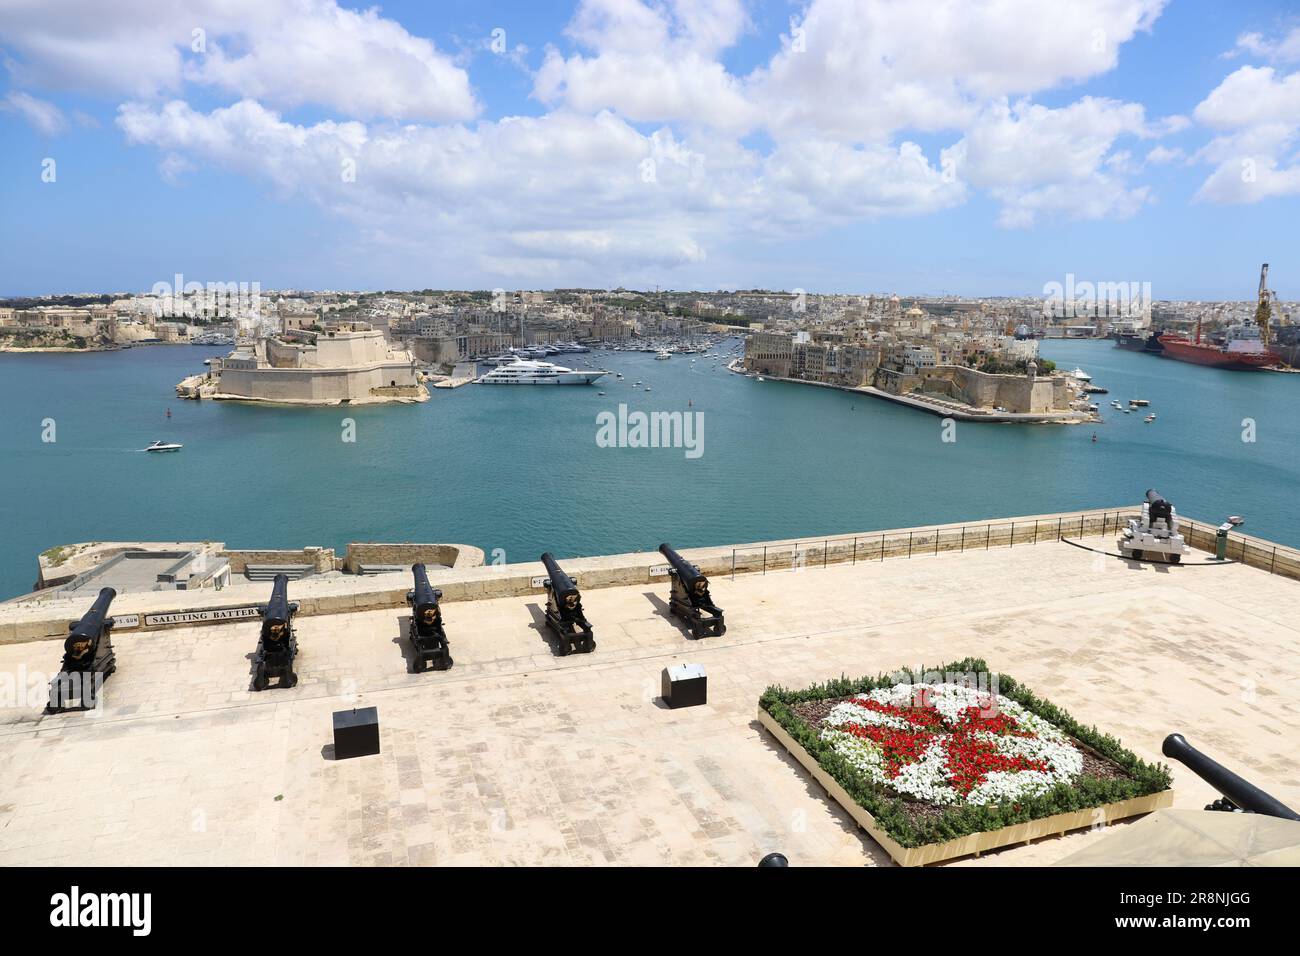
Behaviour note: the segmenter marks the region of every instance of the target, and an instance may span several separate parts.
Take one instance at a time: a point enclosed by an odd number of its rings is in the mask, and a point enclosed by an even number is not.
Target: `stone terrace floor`
[[[553,656],[539,629],[539,598],[527,597],[444,605],[455,665],[449,672],[406,673],[403,610],[300,618],[299,686],[291,690],[247,691],[256,622],[117,636],[118,672],[107,682],[105,713],[42,716],[31,706],[0,710],[0,864],[752,864],[767,851],[782,850],[794,865],[891,865],[888,859],[756,723],[757,698],[770,682],[799,687],[821,679],[942,663],[975,654],[1153,761],[1166,734],[1175,731],[1282,800],[1300,807],[1300,658],[1296,654],[1300,583],[1241,566],[1141,567],[1054,542],[1015,548],[714,579],[714,596],[729,618],[725,637],[692,642],[665,616],[667,583],[589,591],[583,597],[599,643],[593,655]],[[354,704],[379,707],[383,754],[349,761],[330,760],[331,712]],[[709,675],[709,705],[672,711],[657,701],[661,668],[678,660],[702,663]],[[1099,838],[1087,830],[949,865],[1035,865],[1053,862]],[[21,677],[58,668],[60,641],[0,646],[0,673]],[[1176,807],[1201,807],[1215,795],[1190,772],[1175,764]]]

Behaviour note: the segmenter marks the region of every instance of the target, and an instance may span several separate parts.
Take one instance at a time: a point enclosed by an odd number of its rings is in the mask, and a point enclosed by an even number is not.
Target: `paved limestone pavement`
[[[408,674],[405,612],[393,610],[299,618],[298,687],[249,692],[256,622],[117,635],[118,670],[106,685],[103,714],[42,715],[36,702],[6,699],[0,717],[0,864],[751,864],[776,849],[798,864],[889,865],[888,859],[755,722],[757,699],[764,688],[981,657],[1153,761],[1165,734],[1176,731],[1285,802],[1300,804],[1293,743],[1300,738],[1300,663],[1293,654],[1300,617],[1300,584],[1240,565],[1200,568],[1138,566],[1055,543],[713,579],[713,594],[727,612],[728,634],[694,642],[666,615],[667,582],[583,592],[599,646],[593,655],[555,656],[543,635],[538,597],[444,604],[454,669]],[[345,761],[332,760],[330,712],[363,704],[380,709],[382,755]],[[681,660],[702,663],[709,676],[709,704],[673,712],[658,702],[660,669]],[[58,667],[60,642],[0,645],[0,679],[32,683]],[[1054,862],[1097,836],[1086,831],[950,865],[1010,865]],[[1175,765],[1176,807],[1201,807],[1215,795],[1197,777]]]

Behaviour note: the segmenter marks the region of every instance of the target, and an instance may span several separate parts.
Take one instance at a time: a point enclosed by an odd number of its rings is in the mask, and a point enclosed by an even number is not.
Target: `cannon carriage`
[[[1138,560],[1163,560],[1177,565],[1184,554],[1191,553],[1179,531],[1179,520],[1174,506],[1154,489],[1147,490],[1140,518],[1131,519],[1116,544],[1123,556]]]
[[[453,664],[444,628],[440,605],[442,591],[431,586],[424,563],[412,564],[414,587],[407,594],[407,602],[412,610],[408,633],[415,657],[412,666],[415,673],[422,672],[427,663],[437,671],[449,669]]]
[[[292,619],[298,608],[298,603],[288,601],[288,577],[284,574],[277,574],[274,579],[272,595],[268,603],[257,608],[261,617],[261,630],[255,656],[255,671],[252,686],[256,692],[266,689],[271,679],[278,679],[280,688],[292,688],[298,680],[293,667],[297,652],[296,636]]]
[[[710,595],[707,577],[695,566],[688,562],[669,545],[665,543],[660,545],[658,550],[669,562],[669,573],[671,584],[670,611],[689,626],[693,638],[708,636],[722,636],[726,631],[723,611],[713,603]]]
[[[64,652],[59,672],[51,682],[47,710],[52,713],[75,709],[91,709],[95,707],[102,684],[117,668],[111,637],[114,620],[107,615],[117,592],[111,588],[102,588],[90,608],[79,620],[69,625],[69,635],[65,641]],[[75,707],[71,701],[79,701]]]
[[[566,655],[573,651],[588,653],[595,649],[594,631],[583,612],[580,593],[575,581],[563,571],[550,553],[541,554],[541,560],[546,569],[547,576],[543,583],[547,593],[546,624],[555,636],[559,655]]]

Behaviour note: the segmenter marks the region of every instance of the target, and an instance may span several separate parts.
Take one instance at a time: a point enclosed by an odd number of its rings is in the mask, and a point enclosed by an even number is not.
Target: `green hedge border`
[[[1172,779],[1168,765],[1147,763],[1122,746],[1118,739],[1081,724],[1059,707],[1038,696],[1006,674],[997,673],[998,693],[1021,705],[1124,769],[1130,779],[1083,778],[1072,784],[1060,784],[1047,794],[1009,804],[949,808],[940,816],[913,823],[903,811],[904,802],[863,777],[810,726],[790,709],[792,704],[865,693],[898,682],[895,677],[882,674],[874,678],[850,679],[843,677],[797,691],[771,685],[760,698],[760,707],[817,760],[819,766],[842,786],[853,800],[869,813],[883,831],[905,848],[914,848],[1063,813],[1105,805],[1168,790]],[[923,669],[921,673],[990,672],[984,659],[968,658],[959,662]]]

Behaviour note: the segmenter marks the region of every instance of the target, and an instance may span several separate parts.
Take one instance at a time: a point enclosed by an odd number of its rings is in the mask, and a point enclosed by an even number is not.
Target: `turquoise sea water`
[[[680,547],[817,535],[1135,503],[1153,485],[1188,515],[1207,521],[1242,513],[1248,532],[1300,546],[1300,376],[1221,372],[1120,350],[1108,342],[1045,342],[1043,353],[1067,370],[1081,364],[1111,394],[1097,397],[1106,421],[1095,426],[958,425],[956,443],[941,442],[941,419],[877,400],[827,389],[746,379],[680,355],[665,363],[643,353],[593,353],[593,362],[625,373],[589,388],[465,388],[436,391],[425,405],[304,409],[176,400],[172,387],[225,349],[159,345],[113,353],[0,356],[0,598],[26,591],[35,580],[37,552],[58,544],[90,540],[222,540],[232,547],[344,546],[349,541],[442,541],[503,550],[507,561],[533,560],[546,548],[563,557],[651,549],[665,539]],[[703,456],[690,461],[682,449],[598,448],[596,415],[623,402],[636,411],[701,411],[704,430]],[[1149,398],[1157,423],[1110,409],[1109,399]],[[181,453],[157,456],[139,451],[157,437],[185,443]],[[341,442],[345,417],[356,420],[356,443]],[[57,442],[41,442],[44,419],[54,419]],[[1241,441],[1245,417],[1256,421],[1256,442]],[[653,386],[649,394],[630,386],[639,378]]]

